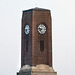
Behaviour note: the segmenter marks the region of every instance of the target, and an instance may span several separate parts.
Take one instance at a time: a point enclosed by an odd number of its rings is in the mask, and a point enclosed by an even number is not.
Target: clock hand
[[[39,31],[43,30],[41,29],[43,28],[39,28]]]

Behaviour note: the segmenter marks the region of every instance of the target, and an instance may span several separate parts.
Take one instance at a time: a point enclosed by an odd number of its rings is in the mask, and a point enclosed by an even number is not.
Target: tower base
[[[48,66],[49,65],[40,64],[40,65],[29,67],[31,66],[27,65],[23,66],[17,74],[18,75],[57,75],[57,72],[54,71],[53,68]]]

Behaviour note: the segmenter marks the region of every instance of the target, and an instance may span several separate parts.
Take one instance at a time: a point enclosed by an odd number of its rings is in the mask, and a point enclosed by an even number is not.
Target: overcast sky
[[[20,54],[21,50],[21,25],[22,11],[25,10],[36,7],[45,8],[50,9],[51,10],[52,22],[52,35],[53,47],[52,45],[53,49],[53,65],[54,69],[58,74],[56,75],[74,75],[75,73],[75,0],[0,0],[0,75],[16,75],[16,72],[19,71],[20,67],[21,60],[20,62],[21,56]]]

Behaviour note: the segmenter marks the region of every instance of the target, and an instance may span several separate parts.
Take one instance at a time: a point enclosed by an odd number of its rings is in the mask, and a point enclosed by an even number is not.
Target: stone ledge
[[[35,66],[30,67],[29,65],[25,65],[21,68],[19,72],[30,72],[28,71],[33,72],[41,72],[39,73],[44,72],[55,72],[53,69],[53,67],[49,67],[49,66],[44,64],[40,64]]]

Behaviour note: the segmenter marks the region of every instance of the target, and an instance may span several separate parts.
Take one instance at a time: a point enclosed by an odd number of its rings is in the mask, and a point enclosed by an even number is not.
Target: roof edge
[[[27,10],[23,10],[23,12],[25,12],[35,10],[45,10],[49,11],[51,10],[47,9],[35,7],[36,8],[32,8]]]

